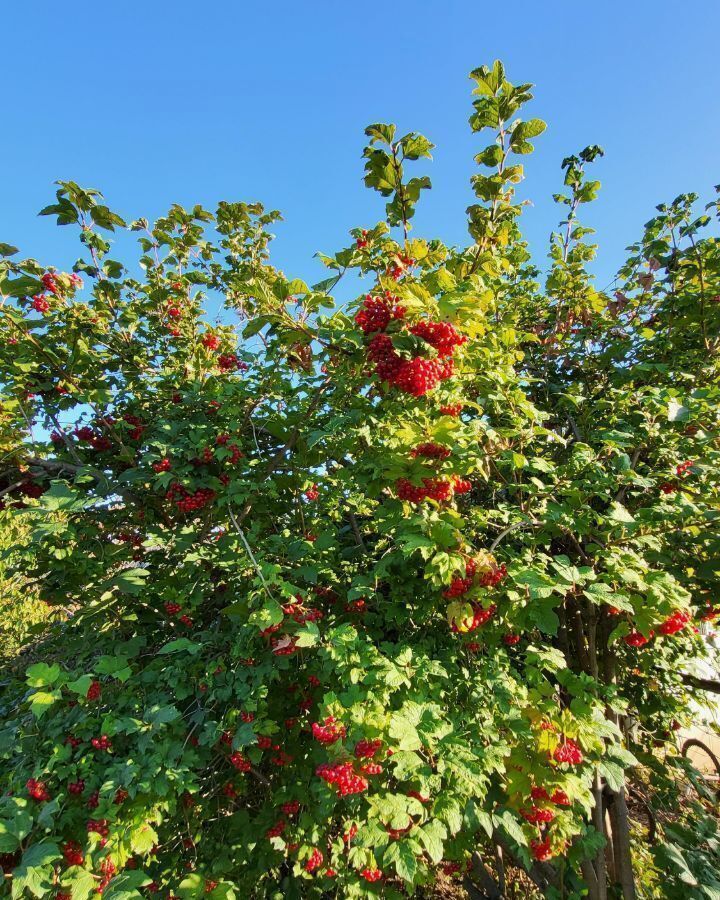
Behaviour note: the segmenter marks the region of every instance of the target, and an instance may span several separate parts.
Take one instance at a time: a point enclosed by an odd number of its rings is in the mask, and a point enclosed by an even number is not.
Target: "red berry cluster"
[[[182,608],[180,604],[172,602],[165,602],[164,607],[169,616],[173,616],[177,614]]]
[[[269,839],[280,836],[286,828],[287,823],[284,819],[280,819],[270,828],[266,832],[266,837]]]
[[[408,479],[402,478],[396,482],[396,491],[399,499],[415,503],[420,503],[427,499],[431,499],[437,502],[446,502],[451,499],[453,492],[453,482],[442,478],[423,478],[421,486],[413,485]]]
[[[239,771],[246,773],[251,770],[251,762],[243,754],[238,751],[235,751],[227,758],[231,765]]]
[[[55,295],[59,295],[61,292],[61,287],[54,273],[45,273],[41,278],[42,283],[46,290]]]
[[[688,471],[692,469],[693,462],[688,460],[681,463],[677,465],[676,469],[676,473],[678,477],[683,477]]]
[[[451,356],[456,347],[460,346],[467,341],[467,337],[458,333],[452,324],[445,322],[422,321],[410,328],[410,332],[414,335],[421,338],[437,350],[439,357],[446,357]]]
[[[87,829],[88,833],[98,833],[102,838],[107,838],[109,831],[108,821],[104,818],[99,820],[89,820],[87,823]]]
[[[74,782],[69,782],[67,787],[70,794],[77,795],[82,794],[85,788],[85,783],[83,779],[79,779]]]
[[[448,458],[451,454],[450,449],[441,445],[431,442],[420,444],[411,451],[411,457],[415,458],[419,456],[431,459],[444,460]]]
[[[202,343],[204,347],[211,351],[216,350],[220,347],[221,341],[219,337],[215,335],[210,333],[206,333],[202,338]]]
[[[467,626],[467,631],[472,632],[485,625],[492,617],[497,609],[496,604],[491,604],[488,608],[484,608],[478,604],[473,604],[473,617],[471,621]]]
[[[361,877],[370,882],[376,882],[382,879],[383,875],[382,870],[376,868],[372,869],[368,868],[364,868],[360,873]]]
[[[232,443],[227,446],[231,453],[230,457],[226,460],[227,464],[232,466],[237,465],[240,460],[244,457],[244,454],[240,448],[236,443]]]
[[[45,782],[30,778],[26,783],[28,794],[32,799],[42,802],[48,801],[52,798],[46,786]]]
[[[322,744],[327,745],[331,745],[346,736],[346,730],[345,726],[336,721],[334,717],[330,716],[325,719],[323,724],[316,723],[312,723],[311,727],[312,733],[315,739]]]
[[[312,873],[322,866],[324,859],[322,852],[318,849],[314,848],[309,858],[305,863],[304,867],[307,872]]]
[[[175,503],[179,511],[186,513],[199,510],[212,503],[216,496],[215,491],[209,488],[199,488],[191,493],[182,485],[177,482],[171,485],[166,494],[166,499]]]
[[[540,862],[547,862],[552,858],[553,854],[549,837],[544,839],[535,839],[531,841],[530,846],[533,857]]]
[[[571,765],[578,765],[582,763],[584,759],[583,754],[578,744],[570,738],[564,738],[555,750],[553,754],[553,758],[556,762]]]
[[[112,879],[116,872],[116,867],[113,861],[108,857],[103,860],[100,867],[101,879],[96,888],[98,893],[102,894]]]
[[[311,488],[307,489],[304,493],[304,495],[308,501],[312,502],[316,501],[319,497],[319,492],[317,484],[313,484]]]
[[[93,701],[99,699],[101,695],[102,691],[102,686],[100,682],[96,680],[91,682],[86,693],[86,699]]]
[[[464,342],[465,338],[461,337],[452,326],[442,323],[423,322],[410,329],[412,333],[427,340],[433,346],[437,345],[439,359],[428,359],[421,356],[407,359],[398,354],[389,335],[385,334],[384,330],[395,315],[391,305],[374,301],[368,310],[367,303],[356,319],[366,333],[377,332],[368,345],[368,356],[375,365],[375,372],[381,380],[389,382],[403,392],[419,397],[436,387],[440,381],[450,378],[454,373],[453,361],[450,357],[455,347]]]
[[[297,814],[300,808],[300,803],[297,801],[288,801],[290,802],[283,803],[281,808],[284,813],[289,816],[292,816]]]
[[[110,739],[107,735],[101,735],[100,737],[96,737],[91,739],[91,744],[95,749],[102,750],[110,752],[112,751],[112,745]]]
[[[460,403],[449,404],[440,406],[439,410],[441,414],[450,416],[455,417],[459,416],[462,411],[464,404],[459,402]]]
[[[466,593],[470,590],[473,585],[473,577],[469,577],[463,578],[457,577],[452,580],[449,588],[446,589],[443,593],[443,597],[449,599],[453,599]]]
[[[659,632],[664,635],[668,636],[676,634],[685,628],[691,620],[691,616],[689,612],[681,610],[675,610],[659,627]]]
[[[316,774],[330,785],[336,786],[341,796],[362,793],[368,789],[369,783],[366,778],[354,772],[353,761],[348,761],[332,764],[327,762],[316,767]]]
[[[152,466],[156,473],[160,473],[170,471],[171,467],[171,463],[170,459],[166,457],[161,460],[161,461],[153,463]]]
[[[32,302],[32,307],[35,311],[45,314],[50,308],[50,304],[47,298],[43,295],[34,295]]]
[[[408,360],[401,359],[401,365],[392,383],[400,390],[415,397],[419,397],[434,389],[440,382],[453,376],[454,372],[453,360],[426,359],[421,356]]]
[[[636,648],[644,647],[654,635],[654,631],[650,633],[649,637],[647,637],[638,631],[633,631],[626,635],[623,640],[627,645]]]
[[[555,817],[555,812],[551,809],[534,805],[527,809],[521,809],[520,814],[527,822],[533,825],[545,824],[551,822]]]
[[[84,854],[82,848],[79,843],[71,840],[64,844],[62,851],[65,862],[69,866],[82,866],[84,861]]]
[[[453,488],[455,495],[460,495],[468,493],[472,490],[472,483],[468,480],[455,475],[453,478]]]
[[[362,739],[356,743],[354,750],[354,755],[359,759],[365,758],[369,759],[373,758],[382,746],[382,739],[371,740]]]
[[[236,354],[232,353],[218,355],[218,365],[221,370],[225,372],[238,370],[239,369],[243,370],[248,367],[240,361]]]
[[[355,322],[366,335],[375,332],[384,332],[387,327],[393,319],[401,319],[404,315],[404,308],[398,305],[398,298],[386,291],[384,297],[374,297],[368,294],[363,302],[363,306],[355,317]]]
[[[507,571],[506,566],[503,564],[499,566],[494,566],[488,571],[481,574],[479,581],[480,585],[484,587],[495,587],[505,579],[507,575]]]

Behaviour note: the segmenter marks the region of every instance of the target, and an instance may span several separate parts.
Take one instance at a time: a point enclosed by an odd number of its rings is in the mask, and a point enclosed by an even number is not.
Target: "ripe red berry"
[[[67,842],[63,845],[62,851],[65,861],[68,866],[82,866],[84,862],[84,853],[79,843],[71,840]]]
[[[535,825],[549,823],[555,818],[555,812],[551,809],[544,808],[533,805],[530,809],[525,810],[520,810],[520,814],[525,818],[528,823]]]
[[[578,765],[582,763],[584,759],[582,752],[578,744],[571,739],[565,738],[559,746],[555,750],[553,754],[554,760],[559,763],[565,763],[571,765]]]
[[[653,635],[652,631],[648,637],[637,631],[633,631],[624,637],[624,642],[629,646],[639,648],[647,644],[650,639]]]
[[[94,679],[90,685],[86,693],[86,699],[93,701],[99,699],[101,695],[102,691],[102,686],[100,682]]]
[[[691,616],[689,612],[682,610],[675,610],[659,627],[659,632],[666,636],[674,635],[685,628],[691,620]]]
[[[372,869],[368,868],[364,868],[360,873],[361,877],[370,882],[376,882],[382,879],[383,875],[382,870],[375,868]]]
[[[420,444],[413,449],[410,454],[413,458],[420,456],[431,459],[443,460],[448,458],[451,454],[450,449],[439,444],[430,442]]]
[[[544,840],[536,839],[531,841],[530,846],[533,857],[538,861],[543,862],[549,861],[553,855],[549,838],[545,838]]]
[[[378,739],[374,740],[368,740],[362,739],[355,744],[354,755],[358,758],[367,758],[369,759],[375,756],[382,746],[382,740]]]
[[[304,867],[307,872],[311,873],[317,870],[322,864],[324,860],[322,852],[318,849],[314,848],[309,858],[305,863]]]
[[[40,802],[45,802],[50,800],[51,796],[46,786],[45,782],[31,778],[26,782],[26,786],[29,796],[33,799]]]
[[[334,764],[324,763],[316,768],[316,774],[329,784],[337,787],[338,793],[342,796],[364,792],[368,789],[369,783],[366,778],[354,772],[352,761],[348,761]]]
[[[229,761],[238,771],[245,772],[249,772],[251,768],[251,762],[238,751],[234,751],[229,757]]]
[[[210,333],[206,333],[202,338],[202,345],[209,350],[217,350],[220,346],[221,342],[219,337]]]
[[[461,403],[455,403],[453,404],[441,405],[439,409],[441,414],[446,415],[453,417],[459,416],[465,404]]]
[[[346,733],[345,726],[336,722],[333,717],[327,717],[322,724],[316,723],[312,723],[311,729],[314,737],[319,742],[326,745],[330,745],[345,737]]]
[[[410,328],[410,332],[414,335],[420,337],[436,349],[440,357],[446,357],[451,355],[456,347],[461,345],[467,341],[467,337],[459,334],[452,324],[444,322],[423,321]]]

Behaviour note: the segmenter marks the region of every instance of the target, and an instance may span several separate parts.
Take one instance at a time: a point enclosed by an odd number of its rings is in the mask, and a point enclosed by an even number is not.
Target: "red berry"
[[[64,844],[62,851],[67,866],[82,866],[84,862],[84,854],[80,844],[74,841],[69,841]]]
[[[304,867],[307,872],[311,873],[317,870],[322,864],[324,860],[322,852],[318,849],[314,848],[309,858],[305,863]]]
[[[566,737],[561,744],[554,750],[553,757],[557,763],[565,763],[571,765],[578,765],[582,763],[584,759],[581,749],[576,742]]]

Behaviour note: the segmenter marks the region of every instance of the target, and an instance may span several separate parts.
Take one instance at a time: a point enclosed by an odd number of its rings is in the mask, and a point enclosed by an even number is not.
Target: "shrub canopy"
[[[718,578],[718,349],[720,326],[720,244],[710,228],[720,209],[717,198],[698,215],[693,194],[659,207],[607,294],[587,274],[596,249],[578,215],[600,187],[587,173],[603,152],[596,145],[562,161],[561,225],[552,237],[545,285],[519,230],[521,162],[545,123],[519,116],[532,86],[510,84],[498,63],[475,70],[471,129],[490,138],[478,153],[468,247],[451,248],[410,231],[433,144],[380,123],[366,129],[365,183],[386,198],[385,219],[372,228],[352,230],[349,246],[322,258],[330,277],[316,286],[290,279],[269,262],[270,230],[280,217],[257,203],[220,203],[216,211],[175,206],[159,221],[134,220],[140,260],[113,259],[110,235],[127,224],[95,192],[63,181],[45,214],[78,231],[85,253],[68,274],[0,247],[3,497],[7,512],[32,534],[11,563],[50,608],[51,624],[5,697],[0,857],[13,896],[133,898],[158,890],[166,897],[403,896],[447,873],[462,878],[472,854],[487,878],[495,845],[528,871],[547,896],[603,896],[606,880],[631,897],[637,875],[663,869],[663,896],[718,896],[717,834],[699,802],[674,811],[675,825],[651,849],[631,851],[626,780],[651,770],[656,788],[673,783],[675,724],[688,722],[688,663],[707,651],[694,623],[711,619]],[[332,298],[338,281],[363,277],[361,297],[343,306]],[[213,322],[204,310],[220,298],[226,310]],[[602,850],[607,830],[615,854]]]

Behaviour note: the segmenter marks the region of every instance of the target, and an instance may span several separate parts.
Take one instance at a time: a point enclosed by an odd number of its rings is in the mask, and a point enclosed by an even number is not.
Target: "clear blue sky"
[[[324,276],[312,253],[342,247],[349,227],[371,225],[382,217],[382,201],[362,185],[363,126],[374,121],[395,121],[402,130],[420,130],[437,145],[429,171],[434,189],[422,198],[415,233],[455,243],[466,241],[464,210],[472,198],[468,181],[480,140],[468,131],[471,85],[466,75],[473,67],[502,57],[511,80],[536,83],[535,100],[529,112],[550,124],[528,163],[522,194],[535,203],[523,219],[537,258],[543,262],[547,237],[559,216],[550,197],[561,186],[560,159],[590,143],[602,143],[607,155],[595,168],[604,188],[589,217],[602,246],[597,281],[602,288],[621,261],[623,248],[637,237],[657,203],[693,189],[709,200],[713,184],[720,182],[720,70],[718,62],[720,3],[629,0],[569,3],[546,0],[495,4],[452,0],[401,2],[263,2],[132,0],[117,3],[30,0],[5,3],[1,59],[5,126],[0,152],[0,238],[49,264],[68,266],[77,256],[68,232],[35,213],[52,199],[55,178],[71,179],[103,191],[110,205],[128,218],[159,216],[172,202],[213,204],[219,200],[258,200],[282,210],[286,221],[278,227],[275,260],[288,274],[312,281]]]

